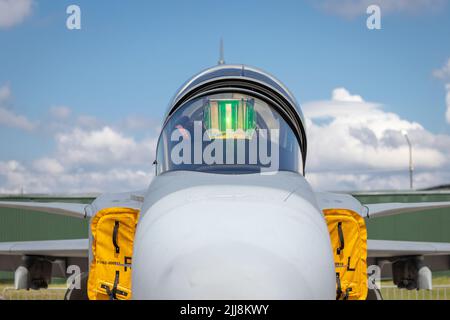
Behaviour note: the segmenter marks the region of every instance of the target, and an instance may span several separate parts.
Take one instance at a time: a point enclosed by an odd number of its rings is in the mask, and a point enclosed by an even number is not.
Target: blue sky
[[[0,87],[7,86],[10,92],[3,107],[39,125],[36,130],[25,130],[10,125],[0,124],[0,162],[17,161],[30,173],[33,161],[43,157],[56,157],[57,138],[65,129],[46,130],[56,119],[49,110],[63,106],[70,110],[70,117],[88,116],[100,123],[98,128],[107,125],[138,142],[153,138],[168,102],[179,86],[193,74],[217,63],[219,38],[223,37],[225,45],[225,60],[229,63],[242,63],[260,67],[275,75],[287,85],[302,104],[330,100],[333,89],[342,87],[352,94],[360,95],[364,101],[382,104],[382,110],[394,113],[407,122],[418,122],[428,134],[435,136],[450,134],[450,125],[446,120],[446,98],[445,81],[433,76],[433,70],[444,67],[450,55],[450,2],[429,0],[430,5],[423,6],[423,1],[412,1],[408,4],[393,8],[382,5],[382,30],[366,29],[367,14],[362,10],[347,15],[326,6],[331,0],[309,1],[264,1],[258,0],[232,1],[145,1],[87,0],[55,1],[19,0],[32,3],[29,12],[20,22],[0,29]],[[80,5],[82,30],[66,29],[66,7],[71,4]],[[127,117],[147,120],[153,127],[119,131]],[[365,1],[343,0],[354,7],[364,8]],[[8,171],[0,182],[8,186]],[[66,119],[68,128],[78,126]],[[77,169],[90,167],[81,163]]]

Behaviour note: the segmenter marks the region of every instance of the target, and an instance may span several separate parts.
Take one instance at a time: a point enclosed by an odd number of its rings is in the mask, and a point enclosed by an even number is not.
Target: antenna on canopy
[[[225,64],[224,57],[224,51],[223,42],[223,38],[221,38],[220,41],[220,55],[218,63],[218,65],[222,65]]]

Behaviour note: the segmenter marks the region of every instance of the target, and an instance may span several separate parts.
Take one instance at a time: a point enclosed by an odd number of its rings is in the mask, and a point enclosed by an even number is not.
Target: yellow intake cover
[[[327,224],[332,245],[334,252],[334,258],[336,274],[336,299],[343,300],[365,300],[368,292],[367,275],[367,233],[364,218],[354,211],[346,209],[326,209],[323,210]]]
[[[93,258],[90,267],[88,282],[88,296],[90,300],[127,300],[131,299],[131,270],[133,247],[135,232],[139,214],[139,210],[128,208],[107,208],[98,211],[91,221],[92,243],[92,250]]]

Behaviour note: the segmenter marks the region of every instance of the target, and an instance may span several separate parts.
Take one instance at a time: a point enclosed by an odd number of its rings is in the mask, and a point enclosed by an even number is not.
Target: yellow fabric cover
[[[91,230],[93,239],[92,244],[92,250],[93,258],[90,267],[88,282],[88,296],[90,300],[103,300],[114,299],[127,300],[131,299],[131,262],[133,251],[133,246],[136,227],[139,211],[131,208],[107,208],[98,211],[91,221]],[[115,281],[116,283],[116,288],[113,292]]]
[[[361,300],[365,300],[368,292],[367,275],[367,233],[364,218],[352,210],[344,209],[327,209],[323,210],[327,223],[331,241],[334,252],[334,257],[336,273],[336,279],[337,299]],[[339,226],[344,240],[343,249],[340,237]]]

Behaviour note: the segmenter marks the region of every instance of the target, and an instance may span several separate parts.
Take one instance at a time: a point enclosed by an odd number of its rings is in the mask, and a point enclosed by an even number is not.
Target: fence
[[[383,299],[388,300],[450,300],[450,285],[434,285],[432,290],[413,290],[399,289],[395,286],[391,285],[382,285],[381,290]]]
[[[399,289],[395,286],[391,285],[382,285],[381,290],[383,299],[388,300],[450,300],[450,285],[435,285],[432,290],[413,290]],[[63,300],[66,291],[66,287],[61,287],[38,290],[16,290],[12,287],[5,287],[0,295],[0,299],[11,300]]]

